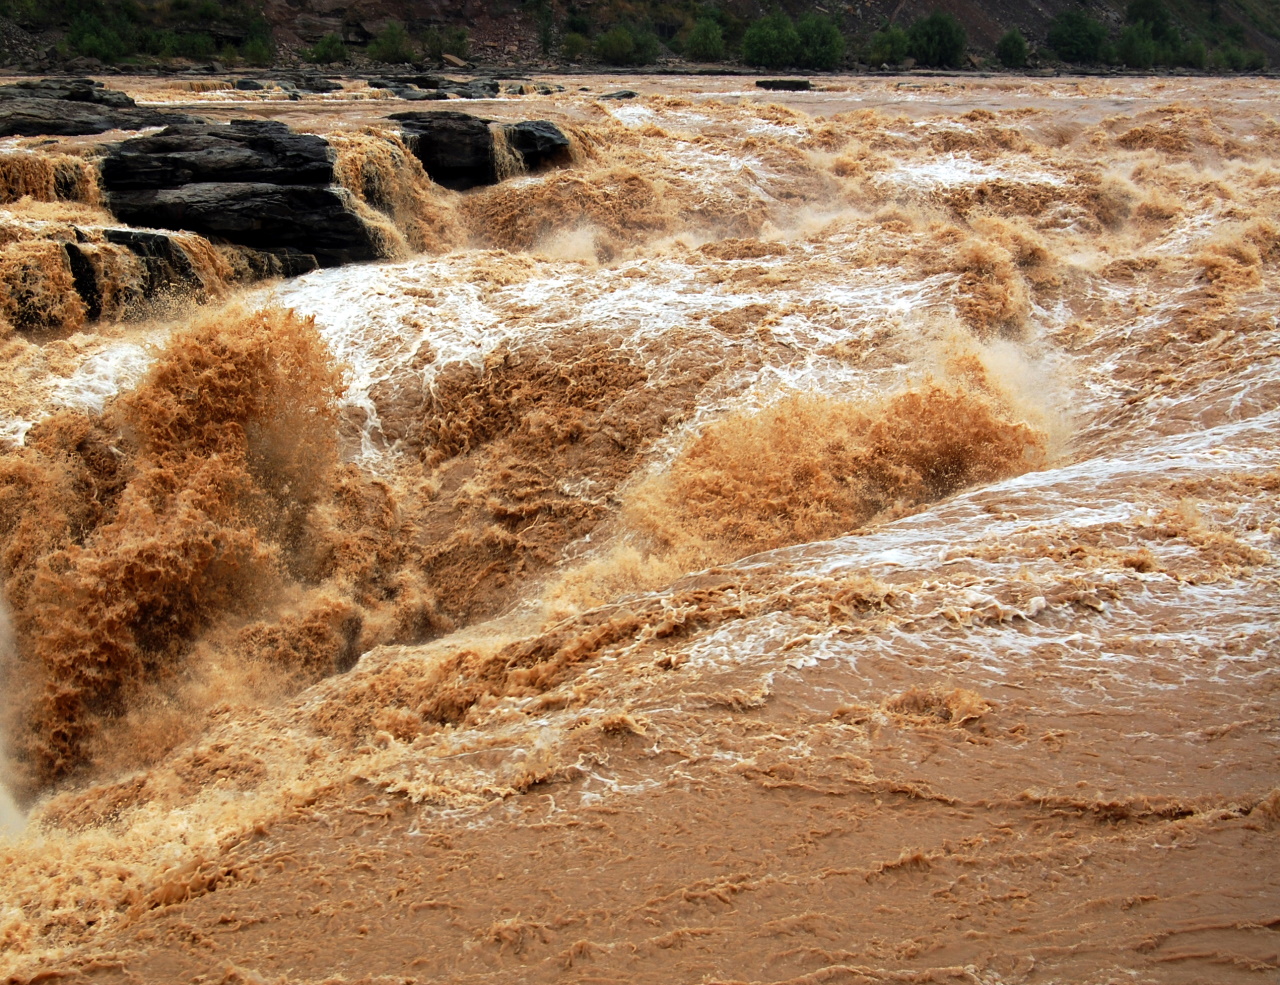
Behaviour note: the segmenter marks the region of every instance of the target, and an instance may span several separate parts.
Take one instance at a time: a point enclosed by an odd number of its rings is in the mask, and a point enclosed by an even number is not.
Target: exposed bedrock
[[[147,314],[174,298],[202,302],[222,295],[230,285],[301,273],[315,267],[314,257],[285,253],[264,253],[242,246],[217,246],[194,234],[51,222],[33,238],[13,241],[0,246],[0,338],[12,331],[44,338],[82,329],[86,322],[118,321]]]
[[[570,140],[555,124],[544,120],[527,121],[511,124],[494,124],[489,120],[454,111],[404,111],[388,117],[399,125],[409,145],[432,179],[439,184],[455,190],[464,190],[478,186],[494,184],[506,175],[500,164],[500,141],[505,141],[506,150],[515,154],[520,165],[530,171],[569,162]]]
[[[460,81],[433,74],[412,74],[369,78],[368,85],[372,88],[386,89],[394,93],[397,97],[411,101],[444,100],[451,98],[474,99],[489,99],[501,95],[521,95],[533,93],[548,95],[565,91],[563,85],[540,82],[536,83],[517,80],[500,81],[496,79],[480,77],[465,81]]]
[[[323,137],[292,132],[285,124],[272,121],[237,120],[228,125],[173,126],[158,134],[133,139],[119,145],[103,160],[100,168],[104,187],[114,190],[152,189],[196,182],[248,182],[278,184],[325,185],[333,182],[334,172],[331,149]]]
[[[373,259],[379,255],[373,233],[358,214],[350,193],[334,184],[333,149],[322,137],[292,132],[283,122],[239,120],[227,125],[182,125],[113,146],[101,163],[101,183],[109,207],[119,219],[133,225],[186,230],[267,252],[294,251],[312,255],[322,267]]]
[[[214,240],[277,255],[286,273],[298,266],[297,254],[310,255],[320,267],[370,260],[383,256],[382,241],[363,216],[368,215],[349,190],[337,184],[335,148],[321,136],[295,132],[277,121],[240,120],[225,124],[184,124],[110,146],[100,163],[100,183],[108,206],[120,221],[136,226],[193,232]],[[570,140],[555,124],[544,120],[500,124],[461,112],[403,112],[391,116],[435,183],[457,190],[492,184],[509,175],[569,162]]]
[[[115,129],[134,130],[180,123],[198,123],[199,119],[187,114],[139,107],[126,93],[104,88],[102,84],[88,79],[65,80],[47,79],[24,81],[0,87],[0,136],[71,136],[95,134]]]

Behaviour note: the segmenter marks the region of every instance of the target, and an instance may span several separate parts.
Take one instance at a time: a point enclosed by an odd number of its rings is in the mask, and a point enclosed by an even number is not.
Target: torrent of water
[[[80,980],[405,981],[431,976],[470,981],[1265,981],[1275,974],[1280,800],[1275,699],[1280,401],[1280,140],[1272,85],[1212,80],[830,80],[813,93],[758,95],[725,80],[647,80],[644,98],[614,105],[583,95],[490,101],[486,116],[547,116],[575,136],[567,165],[458,194],[434,187],[397,136],[375,120],[376,90],[280,109],[333,140],[338,178],[381,238],[385,260],[239,289],[227,248],[188,239],[210,288],[167,309],[77,310],[59,277],[67,226],[98,207],[87,182],[50,185],[80,154],[0,165],[9,201],[0,239],[0,578],[13,629],[4,666],[5,779],[31,821],[0,847],[0,974]],[[158,81],[138,84],[152,102],[249,100],[216,88],[186,95]]]

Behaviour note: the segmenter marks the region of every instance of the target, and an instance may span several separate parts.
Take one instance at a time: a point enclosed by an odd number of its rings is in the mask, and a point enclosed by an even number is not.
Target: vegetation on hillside
[[[696,62],[735,62],[764,69],[828,71],[854,64],[961,68],[971,60],[966,26],[951,13],[939,9],[912,20],[886,20],[873,30],[850,8],[820,7],[808,0],[662,0],[599,0],[579,7],[580,0],[509,0],[510,12],[544,56],[627,67],[649,65],[670,54]],[[1221,71],[1250,71],[1266,67],[1266,55],[1249,44],[1249,38],[1280,38],[1280,6],[1273,0],[1129,0],[1120,23],[1110,27],[1083,6],[1066,6],[1036,37],[1012,26],[995,46],[993,62],[1013,70],[1050,61],[1145,70],[1180,67]],[[229,64],[269,65],[278,54],[260,0],[0,0],[0,14],[31,31],[49,31],[61,57],[88,56],[110,64],[143,58],[221,59]],[[467,28],[408,20],[391,22],[374,38],[329,33],[297,52],[304,60],[327,65],[365,59],[383,63],[441,62],[445,53],[468,58]]]
[[[271,32],[256,0],[171,0],[148,8],[133,0],[0,0],[0,14],[30,30],[63,29],[64,37],[57,49],[63,57],[86,56],[111,64],[140,55],[208,60],[215,57],[258,65],[268,65],[276,54]]]
[[[1027,61],[1028,47],[1026,40],[1020,31],[1015,28],[1005,33],[998,42],[996,48],[996,57],[1004,67],[1012,69],[1025,67]]]
[[[1178,18],[1164,0],[1131,0],[1126,7],[1123,27],[1114,37],[1104,24],[1080,10],[1071,9],[1059,14],[1050,26],[1047,38],[1048,47],[1062,60],[1080,64],[1105,64],[1143,70],[1161,67],[1211,68],[1220,71],[1258,70],[1266,66],[1265,54],[1247,46],[1244,29],[1239,23],[1228,23],[1222,18],[1220,3],[1183,4]],[[1180,19],[1191,25],[1185,29],[1178,24]],[[1189,16],[1197,11],[1205,16]]]

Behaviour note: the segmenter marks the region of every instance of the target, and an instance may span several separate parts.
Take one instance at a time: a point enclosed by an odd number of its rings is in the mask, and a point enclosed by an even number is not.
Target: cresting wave
[[[1280,249],[1276,126],[1265,105],[1210,81],[1167,92],[1159,82],[833,83],[786,106],[692,87],[613,108],[578,96],[547,108],[578,129],[573,165],[461,194],[425,186],[394,141],[358,128],[336,136],[341,180],[383,226],[388,263],[318,272],[168,321],[76,323],[76,335],[14,322],[3,353],[12,444],[0,458],[0,570],[14,630],[5,725],[9,779],[33,814],[28,838],[1,847],[0,969],[22,982],[42,974],[308,982],[421,979],[427,966],[470,980],[1093,981],[1115,976],[1262,981],[1274,972],[1274,843],[1280,812],[1270,700],[1279,519],[1274,453],[1280,338],[1273,305]]]
[[[140,384],[96,414],[62,412],[32,427],[23,448],[0,460],[0,531],[15,638],[8,727],[17,791],[25,800],[69,778],[147,765],[198,732],[214,693],[278,691],[348,669],[360,654],[382,643],[416,643],[510,605],[537,573],[552,570],[565,547],[619,511],[598,501],[635,473],[668,405],[635,399],[648,374],[631,360],[582,343],[526,361],[500,349],[481,372],[442,373],[407,417],[416,427],[406,446],[418,450],[418,490],[338,464],[340,376],[313,324],[286,313],[229,309],[171,337]],[[669,469],[624,494],[621,523],[650,543],[652,573],[634,587],[654,587],[685,571],[761,550],[843,534],[880,516],[900,514],[969,486],[1042,465],[1046,438],[971,384],[949,388],[932,381],[865,409],[843,401],[795,398],[715,423]],[[594,501],[563,492],[574,480],[594,485]],[[631,442],[592,439],[614,428],[630,429]]]

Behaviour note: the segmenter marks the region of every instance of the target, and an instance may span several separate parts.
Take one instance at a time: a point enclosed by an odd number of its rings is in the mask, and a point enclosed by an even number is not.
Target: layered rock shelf
[[[19,136],[77,136],[97,134],[112,130],[137,130],[179,123],[198,123],[199,118],[183,113],[138,107],[135,101],[125,93],[105,88],[101,83],[89,79],[61,80],[48,79],[36,81],[24,81],[0,87],[0,137]]]
[[[334,151],[320,136],[296,133],[278,121],[237,120],[228,125],[182,125],[115,145],[101,163],[101,182],[109,209],[125,223],[169,229],[183,229],[268,252],[309,254],[323,267],[374,259],[379,255],[373,233],[359,215],[350,192],[334,184]]]
[[[411,221],[371,192],[364,166],[353,169],[365,177],[363,186],[351,185],[349,154],[369,154],[386,170],[374,131],[372,143],[341,144],[315,134],[296,132],[282,122],[244,119],[215,124],[184,115],[139,109],[130,97],[88,80],[0,86],[0,120],[6,107],[12,127],[26,103],[47,102],[100,115],[91,128],[86,115],[46,124],[28,113],[22,132],[28,135],[98,132],[110,126],[150,126],[167,121],[163,130],[100,146],[86,154],[56,154],[41,166],[32,163],[43,155],[22,150],[4,163],[13,172],[5,193],[11,202],[23,198],[105,205],[122,226],[79,218],[29,223],[6,245],[2,276],[18,287],[6,323],[20,331],[39,332],[71,327],[83,321],[126,317],[174,293],[200,300],[219,294],[224,283],[302,274],[313,269],[385,258],[396,251],[387,234],[387,222]],[[571,139],[546,119],[506,123],[454,111],[392,113],[384,122],[388,143],[398,135],[435,184],[458,192],[490,185],[518,174],[570,163]],[[408,181],[423,181],[402,171],[396,173]]]

